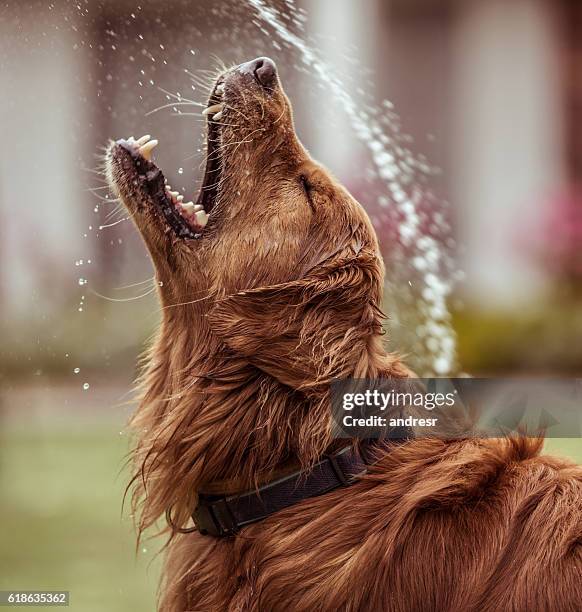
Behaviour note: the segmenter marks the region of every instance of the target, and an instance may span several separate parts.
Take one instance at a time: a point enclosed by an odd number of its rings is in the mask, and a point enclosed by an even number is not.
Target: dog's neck
[[[181,321],[166,320],[153,350],[148,369],[142,381],[142,401],[132,424],[140,436],[136,459],[139,469],[134,482],[145,498],[142,526],[147,527],[171,506],[176,524],[186,522],[200,492],[211,487],[226,486],[234,491],[246,490],[258,485],[280,472],[308,467],[330,448],[332,441],[329,429],[329,387],[315,388],[307,395],[289,388],[250,364],[226,351],[210,334],[191,334],[184,331],[191,329]],[[405,375],[396,366],[398,362],[392,361],[395,375]],[[142,485],[142,477],[155,485]]]

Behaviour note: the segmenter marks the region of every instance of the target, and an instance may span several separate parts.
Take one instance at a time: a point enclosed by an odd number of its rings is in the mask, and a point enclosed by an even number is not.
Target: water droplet
[[[178,174],[181,174],[179,175],[183,174],[184,171],[182,167],[178,168]]]
[[[76,374],[78,374],[80,372],[80,368],[79,367],[75,367],[77,368],[74,368],[73,372]]]
[[[90,387],[89,383],[85,382],[83,385],[83,390],[88,390]]]

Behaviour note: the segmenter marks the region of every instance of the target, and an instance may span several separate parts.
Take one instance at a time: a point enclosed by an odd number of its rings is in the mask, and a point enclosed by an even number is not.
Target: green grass
[[[120,472],[128,442],[117,430],[103,425],[95,427],[76,425],[69,431],[42,430],[37,424],[34,431],[6,430],[0,434],[0,482],[2,501],[0,508],[0,589],[70,590],[72,610],[120,612],[154,610],[160,558],[155,557],[152,546],[135,554],[135,539],[130,518],[121,519],[121,501],[128,474]],[[547,440],[546,451],[570,457],[582,463],[582,439]]]
[[[96,429],[66,432],[42,432],[4,431],[0,436],[0,483],[2,494],[0,509],[0,589],[70,590],[70,609],[82,611],[106,611],[154,610],[159,561],[152,552],[135,551],[135,538],[128,512],[121,519],[121,503],[127,475],[119,474],[128,441],[115,430],[101,426]]]
[[[567,439],[547,439],[545,442],[544,449],[545,453],[565,457],[571,459],[577,463],[582,464],[582,438],[569,438]]]

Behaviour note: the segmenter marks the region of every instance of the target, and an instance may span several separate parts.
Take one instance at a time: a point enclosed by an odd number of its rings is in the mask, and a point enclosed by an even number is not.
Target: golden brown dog
[[[165,184],[162,172],[149,160],[156,141],[117,141],[107,152],[109,181],[130,212],[155,262],[163,315],[160,331],[147,359],[140,406],[132,422],[138,437],[134,497],[143,531],[170,511],[171,523],[159,608],[165,611],[323,611],[582,611],[582,471],[566,462],[539,456],[540,442],[528,440],[468,441],[415,440],[383,448],[369,473],[352,486],[306,500],[243,529],[237,536],[222,539],[179,531],[187,526],[199,492],[211,490],[245,491],[292,466],[309,467],[332,446],[328,396],[331,379],[347,377],[405,377],[409,371],[383,348],[381,306],[383,267],[375,234],[363,208],[307,153],[295,135],[289,102],[282,90],[274,64],[264,57],[222,73],[213,88],[208,107],[208,159],[199,201],[184,204]]]

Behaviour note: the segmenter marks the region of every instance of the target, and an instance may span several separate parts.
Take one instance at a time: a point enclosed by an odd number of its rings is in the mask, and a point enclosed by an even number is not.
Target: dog
[[[406,379],[412,372],[384,347],[381,304],[384,270],[375,232],[362,206],[319,164],[312,159],[295,134],[291,106],[283,90],[275,64],[267,58],[259,58],[220,73],[212,88],[207,107],[207,156],[204,180],[197,202],[186,202],[168,186],[161,170],[150,159],[157,142],[147,137],[112,142],[105,157],[109,183],[127,208],[154,261],[163,316],[158,335],[146,357],[139,405],[131,424],[136,434],[135,473],[131,486],[140,533],[167,516],[169,527],[158,609],[169,612],[494,611],[582,611],[582,470],[566,461],[539,455],[543,443],[539,439],[442,440],[425,437],[377,446],[365,474],[341,488],[305,498],[223,537],[199,533],[189,519],[203,495],[248,493],[298,470],[306,479],[321,459],[339,448],[330,431],[329,391],[332,381],[348,377]],[[355,448],[355,440],[340,443]]]

